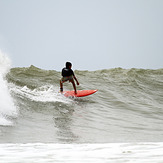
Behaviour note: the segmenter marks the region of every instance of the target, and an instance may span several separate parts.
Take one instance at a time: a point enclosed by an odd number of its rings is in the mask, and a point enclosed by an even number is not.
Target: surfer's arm
[[[78,86],[79,84],[79,83],[76,77],[74,76],[76,75],[73,76],[77,84]]]

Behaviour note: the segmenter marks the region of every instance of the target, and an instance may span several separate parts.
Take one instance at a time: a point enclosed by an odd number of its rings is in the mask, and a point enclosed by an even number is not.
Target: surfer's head
[[[70,62],[66,62],[66,67],[67,69],[71,69],[72,65]]]

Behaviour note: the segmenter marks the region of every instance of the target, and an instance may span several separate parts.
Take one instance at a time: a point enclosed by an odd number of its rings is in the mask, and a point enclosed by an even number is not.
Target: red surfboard
[[[72,91],[64,91],[63,94],[64,96],[69,97],[82,97],[90,95],[98,91],[96,90],[77,90],[77,94],[75,94],[74,90]]]

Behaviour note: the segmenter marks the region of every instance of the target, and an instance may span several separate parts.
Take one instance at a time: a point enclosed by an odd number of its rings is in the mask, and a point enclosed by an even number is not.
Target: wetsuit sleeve
[[[73,70],[71,70],[71,74],[74,76],[75,76]]]

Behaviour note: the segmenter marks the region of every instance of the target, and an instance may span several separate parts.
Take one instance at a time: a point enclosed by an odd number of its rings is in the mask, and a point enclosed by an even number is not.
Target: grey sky
[[[73,69],[84,70],[92,70],[113,68],[117,67],[128,68],[149,68],[154,69],[159,68],[163,68],[163,0],[0,0],[0,49],[8,54],[12,60],[14,67],[26,67],[32,65],[32,64],[43,69],[51,69],[60,70],[64,65],[66,61],[71,61],[73,64]]]

